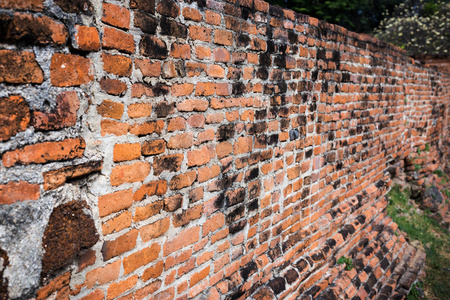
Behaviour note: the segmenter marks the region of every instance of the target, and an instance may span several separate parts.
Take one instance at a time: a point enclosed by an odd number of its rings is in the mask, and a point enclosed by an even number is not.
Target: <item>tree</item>
[[[438,54],[449,55],[450,47],[450,3],[441,1],[408,0],[395,7],[392,13],[385,12],[386,17],[380,24],[375,33],[377,37],[406,50],[409,55]]]
[[[387,10],[392,10],[398,4],[405,0],[338,0],[334,1],[312,0],[269,0],[270,4],[278,5],[292,9],[300,13],[306,14],[328,22],[342,26],[352,31],[363,33],[371,33],[379,24],[383,17],[383,13]]]

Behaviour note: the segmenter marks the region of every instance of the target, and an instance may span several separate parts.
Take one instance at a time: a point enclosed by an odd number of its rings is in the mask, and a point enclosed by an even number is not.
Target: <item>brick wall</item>
[[[338,299],[385,298],[407,292],[409,277],[403,275],[410,261],[420,258],[384,211],[392,173],[406,166],[409,159],[428,144],[431,152],[423,161],[423,172],[436,169],[449,146],[450,75],[417,65],[401,51],[376,39],[256,0],[181,0],[177,1],[141,0],[0,0],[0,298],[111,299],[236,299],[309,298]],[[341,256],[352,257],[355,267],[349,271],[335,261]]]

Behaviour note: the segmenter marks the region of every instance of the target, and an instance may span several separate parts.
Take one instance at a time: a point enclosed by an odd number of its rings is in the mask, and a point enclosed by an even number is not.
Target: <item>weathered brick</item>
[[[183,154],[171,154],[173,155],[168,155],[157,157],[154,158],[153,163],[153,173],[155,176],[159,176],[163,171],[175,172],[179,171],[181,168],[181,164],[183,160],[184,156]]]
[[[110,25],[121,28],[128,29],[129,29],[130,21],[130,13],[126,8],[110,3],[103,3],[103,8],[102,21]]]
[[[0,38],[0,42],[7,43],[21,43],[45,45],[50,44],[54,44],[61,45],[66,43],[68,36],[68,32],[65,25],[46,16],[36,17],[30,14],[26,14],[16,13],[14,16],[10,17],[6,15],[0,15],[0,19],[4,30]]]
[[[161,75],[161,63],[157,61],[155,62],[145,59],[135,59],[135,64],[136,68],[140,70],[143,76],[153,77],[157,77]]]
[[[64,87],[71,86],[77,86],[91,82],[94,78],[93,74],[91,70],[91,63],[90,59],[86,58],[76,55],[71,55],[56,53],[52,56],[50,68],[50,75],[51,81],[54,86]]]
[[[106,53],[102,53],[103,68],[106,72],[121,76],[129,76],[131,75],[132,65],[132,61],[130,58],[120,55],[111,55]]]
[[[83,13],[89,15],[91,15],[93,11],[93,7],[90,1],[91,0],[54,0],[55,3],[64,11],[70,13]]]
[[[144,35],[140,43],[140,54],[152,58],[162,59],[167,57],[168,55],[168,51],[166,43],[162,40],[155,37],[151,35]]]
[[[163,249],[164,256],[167,256],[174,252],[179,250],[196,242],[199,240],[200,228],[201,227],[196,226],[194,227],[188,228],[178,234],[173,238],[169,240],[164,244]]]
[[[31,200],[35,200],[39,199],[40,193],[40,188],[38,184],[33,184],[23,181],[13,182],[15,181],[10,181],[6,184],[0,185],[0,204],[12,204],[19,201]]]
[[[147,197],[152,197],[150,196],[156,195],[160,196],[166,193],[167,189],[167,182],[164,180],[160,180],[156,181],[153,181],[148,183],[144,185],[135,192],[133,196],[134,201],[139,201],[143,200]]]
[[[31,117],[30,111],[27,103],[22,96],[11,96],[6,98],[0,98],[0,141],[5,141],[9,139],[20,131],[24,131],[29,125]]]
[[[172,43],[171,48],[170,55],[175,58],[188,59],[192,58],[191,57],[191,48],[189,45],[185,44]]]
[[[103,37],[102,46],[106,49],[116,49],[123,52],[131,54],[135,51],[135,44],[134,40],[133,35],[124,32],[120,30],[114,29],[115,28],[104,27],[104,33]]]
[[[25,165],[33,163],[45,163],[53,161],[58,161],[67,160],[83,156],[85,145],[86,147],[84,140],[80,138],[75,139],[69,139],[59,142],[47,142],[30,145],[11,151],[5,152],[2,157],[3,165],[6,167],[10,167],[20,163]]]
[[[168,148],[173,149],[177,149],[190,148],[193,144],[193,133],[191,132],[187,132],[185,133],[179,134],[175,136],[171,137],[167,145]]]
[[[182,96],[186,96],[192,93],[194,89],[194,85],[189,83],[186,83],[182,84],[174,84],[171,89],[171,94],[174,96],[178,97]]]
[[[10,9],[25,10],[42,11],[44,7],[43,2],[45,1],[43,0],[3,0],[1,1],[0,2],[0,6],[1,8]]]
[[[222,18],[220,14],[218,13],[216,13],[210,10],[206,10],[205,13],[205,19],[206,23],[214,25],[219,26]]]
[[[163,207],[163,201],[160,200],[149,204],[144,206],[139,206],[135,208],[135,213],[133,219],[134,222],[139,222],[147,219],[157,214],[159,214]]]
[[[123,229],[130,227],[132,222],[132,214],[128,211],[126,211],[107,221],[102,224],[102,231],[103,235],[108,235],[108,234],[121,231]]]
[[[199,22],[202,20],[202,16],[199,11],[193,8],[188,7],[184,7],[186,8],[183,8],[183,15],[186,20],[192,20],[198,22]]]
[[[182,102],[177,104],[177,109],[180,111],[184,111],[188,112],[193,111],[206,111],[210,103],[206,100],[194,99],[187,99],[189,100],[185,100]]]
[[[136,284],[138,280],[138,275],[134,275],[128,278],[128,279],[110,284],[107,291],[107,298],[108,300],[113,299],[125,292],[133,288]]]
[[[152,239],[160,236],[164,234],[169,229],[170,223],[170,218],[168,217],[163,219],[162,219],[155,222],[151,224],[141,227],[139,230],[140,235],[143,241],[146,242]]]
[[[187,152],[188,164],[189,167],[194,166],[199,166],[203,165],[207,163],[215,156],[214,149],[210,149],[212,148],[208,146],[204,146],[200,148],[200,149]]]
[[[196,26],[192,25],[193,26],[189,26],[189,35],[192,39],[207,42],[211,42],[212,30],[208,28],[200,26]]]
[[[117,186],[125,183],[129,183],[143,181],[147,176],[150,172],[150,164],[145,162],[137,162],[131,165],[127,165],[117,166],[113,168],[111,173],[110,180],[112,186]]]
[[[166,148],[166,142],[163,140],[151,140],[153,141],[148,141],[143,143],[142,146],[142,155],[154,155],[162,153],[164,153]]]
[[[163,261],[160,261],[151,267],[146,269],[143,274],[142,276],[142,280],[145,281],[146,281],[153,278],[158,278],[162,273],[164,269],[164,265]]]
[[[30,52],[18,52],[11,50],[0,50],[0,82],[4,82],[16,84],[35,83],[41,84],[44,79],[44,75],[42,70],[36,61],[34,53]]]
[[[51,190],[59,187],[65,184],[67,180],[76,179],[87,176],[95,172],[101,171],[103,166],[102,161],[90,161],[90,162],[68,166],[56,170],[48,171],[43,173],[44,181],[44,190]]]
[[[151,34],[155,34],[158,24],[158,20],[155,18],[146,14],[139,12],[135,12],[134,22],[135,26],[141,29],[144,33]]]
[[[233,35],[231,31],[222,30],[216,29],[214,32],[214,43],[221,45],[233,46]]]
[[[86,273],[86,278],[84,283],[90,290],[95,284],[99,284],[99,285],[107,283],[115,280],[119,277],[121,265],[121,260],[117,260],[102,267],[96,268]]]
[[[176,210],[181,207],[183,199],[183,197],[181,194],[177,194],[177,195],[170,197],[164,199],[164,210],[167,211],[171,212]]]
[[[192,184],[196,179],[197,175],[195,171],[190,172],[172,177],[172,178],[169,183],[169,188],[172,190],[177,190],[192,185]]]
[[[63,128],[72,126],[76,124],[77,114],[77,110],[79,109],[80,103],[77,93],[74,91],[69,91],[59,94],[56,98],[56,108],[53,110],[47,113],[36,111],[33,112],[33,127],[38,130],[57,130]]]
[[[123,95],[127,90],[127,84],[119,80],[107,78],[105,77],[100,80],[100,86],[102,90],[103,91],[109,94],[117,96]]]
[[[162,1],[158,3],[157,8],[157,12],[164,16],[175,18],[180,14],[180,10],[178,6],[175,2],[171,0],[166,0],[168,1]]]
[[[140,10],[144,11],[148,13],[154,14],[155,12],[155,0],[131,0],[130,3],[130,7],[132,8],[136,8]]]
[[[79,25],[75,25],[75,29],[76,31],[74,36],[75,42],[75,47],[81,50],[86,51],[97,51],[99,50],[101,45],[98,31],[95,27],[91,27]]]

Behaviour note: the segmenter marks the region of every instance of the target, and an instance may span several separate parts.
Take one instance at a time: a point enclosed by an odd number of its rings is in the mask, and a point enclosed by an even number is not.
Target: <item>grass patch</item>
[[[448,230],[440,226],[438,222],[431,217],[429,211],[422,212],[417,210],[411,203],[409,199],[409,191],[403,191],[399,185],[395,185],[388,194],[389,203],[387,208],[387,212],[398,225],[401,230],[406,232],[410,240],[418,240],[423,246],[427,254],[426,263],[426,275],[423,285],[428,295],[428,299],[448,299],[450,292],[450,255],[449,251],[450,247],[450,236]],[[407,299],[414,299],[416,295],[412,295]]]

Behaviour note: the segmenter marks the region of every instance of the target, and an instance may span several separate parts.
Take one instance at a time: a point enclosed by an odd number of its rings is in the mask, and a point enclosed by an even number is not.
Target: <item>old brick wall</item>
[[[400,50],[364,35],[256,0],[109,0],[0,0],[0,298],[114,299],[235,299],[310,298],[341,299],[385,298],[404,295],[418,271],[407,271],[412,262],[424,260],[384,212],[392,174],[406,168],[419,149],[431,148],[422,162],[424,172],[436,169],[449,149],[450,75],[416,64]],[[355,268],[347,270],[335,261],[341,256],[352,257]]]

